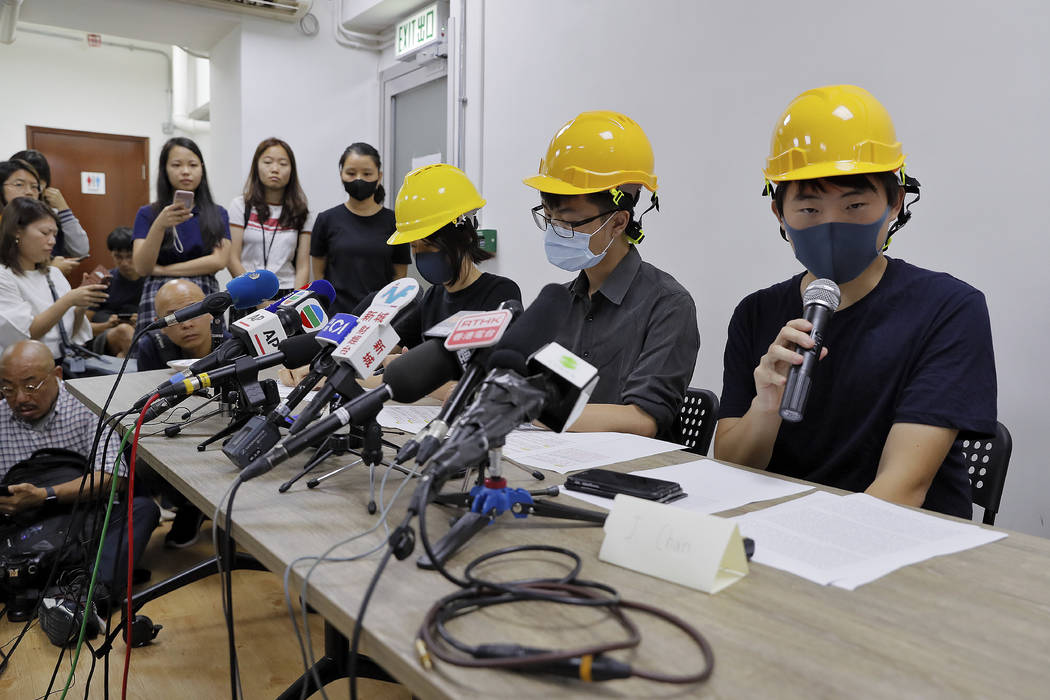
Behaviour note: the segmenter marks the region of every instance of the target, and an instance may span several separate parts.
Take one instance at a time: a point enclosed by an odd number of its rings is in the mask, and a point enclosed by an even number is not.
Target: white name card
[[[599,555],[600,560],[709,593],[716,593],[746,575],[749,570],[742,539],[737,525],[734,521],[629,496],[618,494],[615,498],[609,515],[604,525],[605,536]]]

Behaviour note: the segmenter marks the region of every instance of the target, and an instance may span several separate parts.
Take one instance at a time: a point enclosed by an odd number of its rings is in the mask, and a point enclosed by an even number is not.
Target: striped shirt
[[[60,448],[74,451],[86,456],[90,453],[98,417],[64,388],[64,384],[59,381],[59,391],[55,404],[49,413],[37,421],[29,423],[15,416],[6,401],[0,401],[0,480],[16,464],[27,459],[38,450],[48,448]],[[95,461],[95,470],[110,472],[119,447],[119,440],[115,432],[109,439],[109,446],[106,452],[106,464],[103,464],[103,446],[100,442]],[[125,461],[122,457],[118,476],[125,477],[127,472]]]

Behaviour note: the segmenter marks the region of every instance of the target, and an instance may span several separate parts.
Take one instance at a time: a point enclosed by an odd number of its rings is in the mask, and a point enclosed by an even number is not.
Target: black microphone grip
[[[783,420],[794,423],[800,422],[803,418],[812,382],[812,374],[819,360],[824,340],[823,336],[825,328],[833,313],[829,308],[819,304],[810,304],[805,307],[803,317],[812,323],[811,337],[814,341],[813,348],[803,348],[796,345],[795,351],[803,356],[803,362],[790,368],[779,410],[779,414]]]

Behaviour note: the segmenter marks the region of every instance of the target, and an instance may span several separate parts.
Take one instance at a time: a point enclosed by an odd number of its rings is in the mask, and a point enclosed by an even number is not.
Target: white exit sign
[[[400,58],[417,50],[440,41],[445,36],[445,13],[441,11],[440,3],[434,3],[400,22],[397,26],[395,57]]]

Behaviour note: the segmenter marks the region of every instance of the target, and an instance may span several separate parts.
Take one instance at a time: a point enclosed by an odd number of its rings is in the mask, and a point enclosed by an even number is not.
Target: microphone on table
[[[257,311],[230,325],[230,333],[233,337],[223,342],[214,350],[165,382],[159,384],[153,392],[143,395],[133,405],[133,409],[140,409],[150,397],[170,384],[176,384],[191,376],[216,369],[246,355],[256,356],[275,351],[277,343],[285,338],[304,332],[304,315],[294,306],[278,311],[282,303],[303,290],[309,293],[308,297],[299,297],[299,306],[308,304],[312,301],[318,303],[325,309],[334,297],[334,290],[328,295],[331,284],[324,280],[316,280],[308,286],[276,301],[268,307],[264,315]],[[151,415],[155,406],[162,413],[179,402],[174,402],[162,407],[159,399],[151,408]],[[280,329],[275,328],[274,316],[280,321]],[[310,323],[316,311],[311,311]],[[261,271],[273,275],[270,271]]]
[[[473,466],[488,456],[491,450],[504,446],[506,435],[523,423],[538,420],[551,430],[562,432],[578,418],[598,381],[597,369],[557,343],[550,342],[527,360],[517,351],[510,348],[494,351],[491,363],[493,367],[479,388],[473,403],[466,408],[454,425],[445,441],[430,459],[431,471],[438,480],[465,467]]]
[[[459,371],[458,362],[445,350],[440,342],[430,340],[408,351],[390,363],[383,376],[383,385],[361,395],[340,407],[324,418],[298,433],[287,437],[262,456],[254,460],[241,474],[242,481],[261,475],[304,449],[318,438],[331,433],[350,423],[359,424],[372,420],[388,399],[409,403],[420,399],[456,376]]]
[[[302,334],[303,328],[298,314],[291,307],[272,313],[261,309],[231,324],[230,331],[232,338],[222,343],[219,348],[161,384],[153,392],[141,396],[132,407],[139,410],[155,393],[162,393],[162,398],[155,401],[147,412],[145,421],[152,420],[183,400],[186,396],[177,396],[166,390],[196,375],[209,372],[217,368],[224,367],[244,356],[258,357],[276,352],[281,342],[289,337]]]
[[[231,280],[223,291],[210,294],[200,301],[189,305],[153,322],[146,330],[155,330],[179,323],[205,314],[220,315],[231,306],[238,309],[252,308],[271,298],[277,293],[279,286],[278,278],[273,272],[264,269],[248,272]]]
[[[327,312],[337,295],[331,283],[323,279],[318,279],[278,300],[264,309],[271,312],[276,312],[278,308],[289,308],[299,315],[304,331],[309,332],[323,327],[328,321]]]
[[[469,364],[464,376],[436,419],[406,444],[398,454],[398,462],[413,456],[413,443],[418,444],[418,450],[414,452],[417,463],[425,463],[436,451],[448,433],[451,422],[461,414],[465,405],[474,394],[489,370],[493,368],[492,358],[502,355],[506,363],[508,357],[520,358],[520,373],[524,375],[526,359],[543,345],[554,339],[567,319],[571,308],[571,298],[568,291],[561,285],[549,284],[542,289],[533,302],[507,330],[496,346],[485,351],[476,351]]]
[[[323,361],[319,368],[327,379],[327,383],[302,410],[289,429],[292,434],[298,433],[316,418],[327,402],[337,394],[349,399],[355,398],[364,392],[356,380],[370,376],[399,342],[399,337],[391,324],[401,310],[415,298],[419,291],[418,282],[410,278],[403,278],[390,283],[376,294],[371,305],[357,319],[357,323],[330,353],[330,357]]]
[[[320,380],[332,371],[335,364],[330,357],[333,350],[350,335],[357,322],[357,316],[339,313],[332,317],[324,327],[313,336],[320,345],[320,349],[309,361],[310,371],[292,390],[286,398],[276,409],[265,416],[253,416],[223,447],[223,452],[237,465],[243,467],[271,448],[281,439],[279,428],[285,425],[292,412]],[[318,406],[324,402],[325,398],[317,398]]]
[[[811,337],[814,341],[813,348],[802,348],[796,345],[795,351],[802,355],[803,359],[801,364],[791,366],[780,405],[779,413],[782,419],[789,422],[800,422],[803,417],[812,382],[812,374],[819,360],[823,344],[826,327],[839,305],[841,297],[839,287],[831,280],[822,278],[809,283],[803,295],[803,318],[812,323]]]
[[[238,358],[233,365],[229,365],[210,372],[201,373],[185,379],[177,384],[171,384],[158,391],[160,398],[173,397],[185,397],[204,389],[209,388],[245,372],[255,374],[261,370],[281,364],[287,367],[299,367],[306,363],[320,351],[321,347],[312,334],[292,336],[280,342],[276,351],[252,358]]]
[[[279,306],[289,303],[294,303],[300,299],[297,295],[301,292],[309,292],[313,294],[316,299],[325,301],[326,310],[336,298],[336,293],[332,284],[326,280],[319,279],[301,287],[282,298],[275,300],[265,309],[272,312]]]

